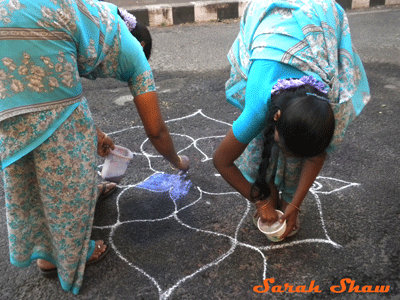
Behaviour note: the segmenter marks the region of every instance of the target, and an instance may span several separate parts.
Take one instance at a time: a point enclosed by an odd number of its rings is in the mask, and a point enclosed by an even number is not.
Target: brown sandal
[[[57,268],[47,269],[43,269],[39,267],[38,266],[39,272],[43,277],[48,278],[54,278],[58,276]],[[104,258],[108,253],[110,249],[110,246],[105,243],[102,245],[106,245],[106,248],[104,252],[96,259],[89,260],[91,259],[89,258],[90,259],[86,262],[86,266],[92,265],[97,263],[104,259]]]
[[[98,185],[99,191],[99,193],[98,200],[102,200],[108,197],[116,191],[117,184],[110,182],[103,182]]]

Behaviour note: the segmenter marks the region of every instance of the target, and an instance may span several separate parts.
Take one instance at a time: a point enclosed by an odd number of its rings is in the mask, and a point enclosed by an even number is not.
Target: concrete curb
[[[248,0],[228,0],[224,1],[212,1],[192,2],[181,4],[169,4],[153,5],[134,7],[123,7],[136,16],[137,20],[141,23],[147,26],[169,26],[189,23],[211,21],[219,21],[229,19],[233,19],[241,17]],[[400,0],[336,0],[345,10],[365,8],[376,6],[389,5],[395,5],[400,4]]]

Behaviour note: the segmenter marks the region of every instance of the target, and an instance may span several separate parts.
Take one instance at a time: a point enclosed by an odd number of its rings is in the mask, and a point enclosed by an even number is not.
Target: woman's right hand
[[[188,157],[186,156],[180,156],[178,157],[180,158],[178,163],[175,167],[174,165],[175,168],[180,170],[184,172],[185,172],[189,169],[190,161]],[[171,165],[172,167],[172,164]]]
[[[100,129],[96,128],[97,134],[98,139],[97,150],[98,155],[103,157],[107,156],[110,152],[110,151],[115,149],[115,146],[111,138],[109,137],[103,132]]]
[[[254,216],[256,219],[261,218],[261,221],[266,224],[271,225],[279,220],[279,216],[274,207],[274,206],[269,203],[270,199],[268,198],[267,200],[259,201],[255,202],[256,208],[257,210],[255,215]]]

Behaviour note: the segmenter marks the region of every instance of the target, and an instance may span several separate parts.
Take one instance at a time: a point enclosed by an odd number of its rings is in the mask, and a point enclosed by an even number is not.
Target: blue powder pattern
[[[192,182],[186,178],[186,174],[180,174],[176,175],[159,173],[153,175],[145,181],[136,186],[140,188],[155,192],[165,192],[169,191],[170,198],[174,201],[184,198],[188,193],[192,185]]]

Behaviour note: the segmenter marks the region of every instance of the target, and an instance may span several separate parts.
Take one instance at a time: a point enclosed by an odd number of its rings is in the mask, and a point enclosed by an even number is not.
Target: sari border
[[[21,106],[13,108],[0,112],[0,122],[12,117],[14,117],[23,114],[41,111],[48,110],[57,105],[68,106],[81,101],[83,99],[83,95],[79,94],[78,96],[68,98],[49,102],[30,105]]]
[[[92,15],[89,10],[86,6],[82,1],[83,0],[77,0],[76,3],[78,8],[82,13],[84,15],[91,21],[100,29],[101,28],[100,24],[101,24],[100,20],[99,18]],[[105,42],[105,38],[104,34],[100,30],[99,43],[102,46],[106,44]]]
[[[25,28],[19,28],[13,27],[11,28],[2,28],[0,31],[0,40],[19,40],[17,41],[24,40],[60,40],[73,41],[72,37],[67,33],[62,31],[54,30],[55,31],[45,29]]]
[[[228,58],[232,65],[238,72],[243,79],[247,81],[247,77],[245,73],[242,70],[239,65],[238,61],[237,61],[235,56],[232,50],[232,48],[228,53]]]

